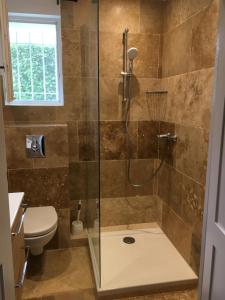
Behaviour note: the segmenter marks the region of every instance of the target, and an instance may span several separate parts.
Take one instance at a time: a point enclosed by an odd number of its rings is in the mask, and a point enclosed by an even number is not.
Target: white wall
[[[57,0],[8,0],[8,8],[10,13],[16,13],[35,14],[57,15],[60,16],[60,5],[57,5]]]

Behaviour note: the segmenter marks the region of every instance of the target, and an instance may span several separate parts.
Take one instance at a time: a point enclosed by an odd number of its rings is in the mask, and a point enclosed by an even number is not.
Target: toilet
[[[39,255],[43,253],[44,247],[53,237],[56,233],[58,221],[58,217],[55,208],[51,206],[47,206],[43,207],[32,207],[27,209],[24,220],[24,231],[25,243],[27,247],[29,247],[32,255]]]

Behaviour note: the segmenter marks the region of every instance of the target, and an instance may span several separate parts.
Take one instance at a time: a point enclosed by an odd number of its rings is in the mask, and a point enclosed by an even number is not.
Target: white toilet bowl
[[[25,244],[30,248],[31,254],[35,255],[39,255],[43,253],[43,249],[46,244],[52,239],[57,229],[58,217],[55,208],[51,206],[44,207],[36,207],[28,208],[24,220],[24,228]]]

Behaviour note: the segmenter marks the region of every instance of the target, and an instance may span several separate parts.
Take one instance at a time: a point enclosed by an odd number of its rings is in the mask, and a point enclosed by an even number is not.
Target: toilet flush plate
[[[27,157],[30,158],[44,158],[45,156],[45,140],[44,135],[26,135],[26,149]]]

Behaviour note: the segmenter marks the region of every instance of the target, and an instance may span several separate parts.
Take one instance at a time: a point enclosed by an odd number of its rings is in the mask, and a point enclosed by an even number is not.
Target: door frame
[[[7,171],[5,145],[4,127],[3,116],[2,101],[3,103],[3,79],[0,75],[0,300],[15,300],[15,285],[14,280],[13,259],[12,255],[11,232],[10,226],[9,207],[8,192]]]
[[[222,135],[224,132],[225,110],[225,97],[224,99],[225,91],[225,0],[219,0],[219,22],[216,45],[215,75],[214,80],[214,88],[212,100],[212,115],[210,133],[208,159],[207,176],[205,196],[204,213],[203,224],[201,257],[199,281],[199,299],[204,300],[208,300],[210,295],[211,285],[212,262],[213,258],[210,247],[207,242],[210,234],[209,219],[214,212],[211,212],[209,208],[210,204],[215,200],[212,196],[218,188],[219,178],[221,163],[221,152],[224,142]]]

